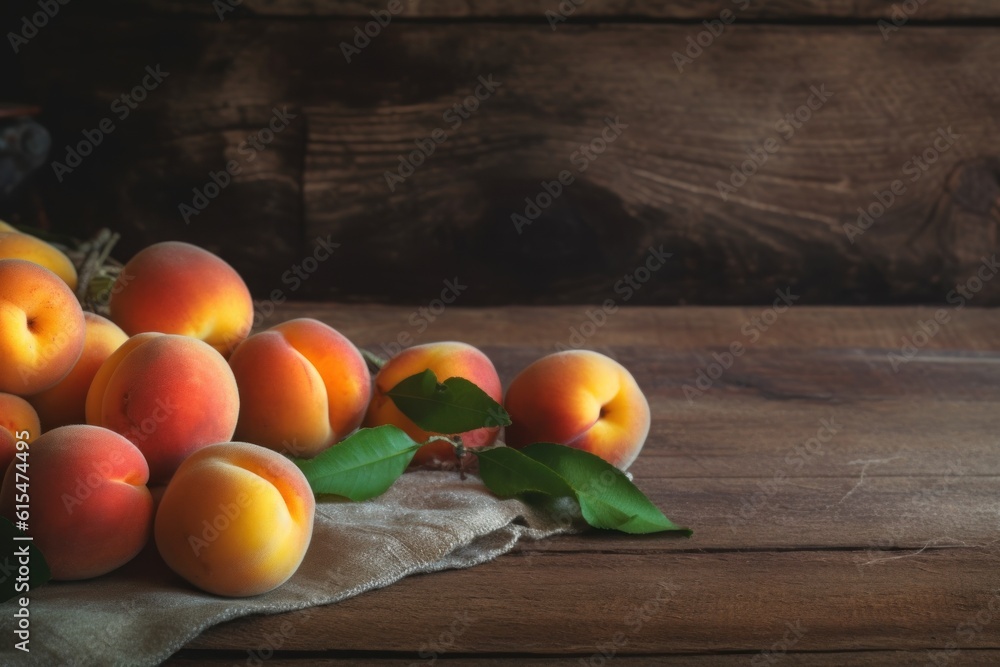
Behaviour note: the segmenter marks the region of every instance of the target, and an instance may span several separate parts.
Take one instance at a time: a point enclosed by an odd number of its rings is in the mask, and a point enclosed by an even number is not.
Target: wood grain
[[[1000,538],[994,534],[1000,503],[1000,477],[979,475],[971,458],[967,463],[939,475],[895,477],[872,465],[861,480],[859,465],[852,477],[792,477],[786,480],[763,477],[664,479],[636,473],[636,483],[673,521],[698,527],[696,540],[626,536],[593,532],[519,544],[518,551],[531,559],[543,553],[655,553],[795,550],[800,549],[833,549],[851,552],[848,558],[860,571],[878,568],[895,559],[908,557],[922,549],[984,549],[1000,555]]]
[[[275,647],[263,638],[287,621],[276,664],[306,664],[319,659],[355,664],[423,664],[437,647],[442,665],[577,664],[613,653],[620,664],[748,664],[764,649],[790,649],[770,656],[803,665],[922,665],[934,656],[951,664],[993,664],[1000,648],[1000,582],[996,518],[1000,512],[1000,464],[995,453],[996,366],[1000,357],[996,310],[966,308],[896,375],[888,371],[884,353],[933,309],[795,308],[789,310],[741,361],[740,379],[688,406],[677,390],[687,372],[715,351],[726,349],[745,321],[760,309],[638,308],[621,310],[593,338],[630,368],[650,398],[655,422],[648,443],[633,469],[635,481],[672,518],[697,530],[691,539],[614,535],[592,531],[538,542],[522,542],[512,553],[482,567],[409,578],[391,587],[308,613],[242,619],[206,631],[175,661],[246,661],[251,650]],[[548,350],[548,339],[579,319],[579,307],[450,309],[418,339],[453,338],[472,341],[488,350],[507,381],[526,361]],[[314,316],[335,325],[360,345],[374,346],[410,312],[403,307],[300,304],[282,306],[273,317]],[[845,426],[800,466],[785,459],[817,433],[818,418],[832,418]],[[463,619],[461,633],[452,629],[456,618]],[[635,613],[648,604],[641,624]]]
[[[112,0],[103,4],[114,9],[153,11],[169,14],[247,18],[251,17],[324,16],[369,18],[371,10],[385,10],[389,0],[247,0],[231,4],[234,11],[218,11],[209,3],[198,0],[148,0],[136,1]],[[682,0],[675,2],[659,2],[652,0],[586,0],[571,14],[571,18],[688,20],[717,17],[722,10],[745,4],[731,0]],[[558,11],[560,2],[551,0],[486,0],[475,2],[463,0],[402,0],[399,18],[458,19],[468,18],[491,19],[515,17],[542,19],[546,11]],[[828,2],[817,0],[774,0],[746,5],[744,16],[759,20],[798,20],[819,18],[870,19],[893,16],[893,7],[902,4],[888,0],[835,0]],[[913,20],[930,21],[994,18],[1000,15],[995,4],[985,0],[959,0],[947,3],[929,3],[921,5]],[[88,11],[108,11],[89,6]]]
[[[357,344],[387,355],[402,333],[410,333],[413,344],[460,339],[476,346],[503,349],[503,353],[529,355],[536,352],[553,351],[558,344],[573,347],[572,334],[582,328],[595,306],[473,308],[451,307],[432,318],[426,316],[423,331],[409,320],[419,314],[418,307],[294,302],[277,305],[262,326],[267,327],[293,317],[313,317],[331,324]],[[704,307],[663,308],[630,306],[610,315],[584,342],[592,349],[692,352],[729,347],[734,340],[747,340],[740,329],[767,316],[767,307],[718,308]],[[761,334],[753,349],[864,352],[885,352],[898,347],[903,336],[911,335],[921,321],[932,320],[937,309],[932,307],[865,308],[798,305]],[[1000,340],[995,333],[1000,326],[1000,313],[996,309],[969,307],[960,310],[948,309],[953,319],[921,348],[924,352],[943,351],[960,355],[1000,351]]]
[[[497,302],[508,289],[540,302],[625,298],[617,281],[644,265],[650,247],[661,247],[675,257],[630,297],[634,303],[762,302],[790,285],[809,302],[942,300],[956,282],[964,282],[995,249],[998,216],[952,219],[958,206],[944,186],[949,178],[979,182],[982,166],[971,157],[996,150],[984,131],[992,121],[972,127],[960,117],[985,117],[986,108],[943,109],[940,95],[978,105],[979,84],[958,93],[969,64],[1000,46],[992,31],[915,31],[885,44],[874,30],[738,27],[680,73],[670,56],[691,35],[691,27],[608,27],[596,31],[574,30],[552,33],[518,27],[484,27],[476,32],[428,29],[427,35],[371,46],[393,62],[397,48],[414,53],[425,43],[451,42],[469,82],[485,72],[509,82],[405,183],[389,195],[384,178],[416,139],[441,124],[441,111],[470,92],[471,82],[436,100],[415,100],[391,113],[315,108],[307,171],[307,234],[328,233],[373,250],[372,260],[415,297],[431,298],[445,276],[458,275],[470,285],[462,303]],[[939,126],[965,134],[865,234],[851,243],[843,228],[891,182],[902,177],[908,161],[932,142]],[[801,106],[820,85],[834,95],[745,186],[722,202],[717,185],[761,143],[776,135],[775,123]],[[539,219],[518,233],[510,218],[564,169],[578,177]],[[580,174],[574,171],[573,154],[601,132],[604,117],[619,117],[630,127]],[[917,82],[910,64],[945,50],[944,40],[972,38],[955,70],[933,57]],[[330,284],[340,286],[364,271],[365,251],[329,272]],[[414,227],[427,236],[414,256],[401,250]],[[375,211],[382,224],[375,230],[354,223],[360,211]],[[870,78],[857,68],[858,60],[880,62]],[[512,59],[506,44],[521,44],[524,59]],[[987,305],[997,297],[996,284],[980,295]],[[963,188],[993,198],[996,187]],[[650,64],[642,69],[618,66],[634,60]],[[370,283],[355,284],[343,294],[356,294]],[[345,133],[359,137],[357,145],[344,145]]]
[[[87,18],[49,25],[20,61],[32,93],[43,103],[61,145],[130,85],[144,62],[160,62],[173,76],[143,105],[130,132],[178,123],[176,132],[144,133],[145,140],[104,146],[67,187],[46,183],[56,223],[135,227],[135,220],[158,221],[154,232],[135,234],[136,243],[192,233],[180,224],[177,206],[214,165],[223,165],[240,137],[221,122],[237,110],[287,104],[302,111],[302,122],[276,145],[271,166],[246,183],[250,197],[239,201],[236,187],[226,190],[198,222],[198,232],[251,268],[256,260],[239,247],[275,230],[300,242],[285,267],[301,260],[320,236],[342,244],[336,260],[323,264],[296,296],[429,303],[455,277],[465,286],[460,304],[599,302],[609,298],[630,303],[769,303],[777,290],[790,287],[808,303],[943,302],[956,285],[967,284],[998,247],[1000,134],[994,111],[1000,99],[994,64],[1000,57],[1000,39],[993,28],[906,26],[885,41],[876,26],[732,25],[681,72],[672,57],[704,28],[699,24],[563,26],[553,33],[546,24],[391,24],[348,64],[338,44],[351,38],[357,20],[210,21],[179,18]],[[510,218],[565,169],[577,178],[537,220],[518,234]],[[449,136],[406,181],[390,192],[384,175],[438,127]],[[722,200],[717,185],[770,138],[780,147],[746,184]],[[455,130],[443,115],[475,91],[478,77],[490,75],[503,85]],[[906,189],[863,235],[850,240],[844,230],[898,179]],[[605,117],[618,117],[629,127],[581,172],[573,153],[602,133]],[[644,265],[653,246],[673,256],[638,289],[625,291],[619,281]],[[959,137],[922,172],[912,161],[949,128]],[[991,280],[971,300],[978,305],[1000,304],[1000,281]],[[282,283],[278,262],[254,270],[254,284]],[[788,139],[777,123],[800,110],[810,118]],[[815,112],[805,107],[814,88],[832,94]],[[207,127],[191,128],[190,118],[206,118]],[[95,199],[127,206],[93,206]]]
[[[793,650],[782,656],[786,665],[811,665],[815,667],[897,667],[910,666],[930,659],[927,651],[868,651],[861,653],[840,652],[820,653],[799,652]],[[744,666],[757,654],[737,653],[721,655],[695,655],[688,653],[673,655],[649,655],[637,656],[618,654],[614,656],[615,664],[624,667],[644,667],[648,665],[718,665],[722,667]],[[477,657],[472,659],[444,656],[449,667],[556,667],[581,667],[580,658],[541,658],[526,656],[511,658]],[[247,660],[247,652],[234,653],[235,658],[215,657],[220,651],[183,651],[164,664],[182,667],[193,664],[218,665],[232,665],[234,661]],[[349,661],[338,661],[338,664],[349,664],[353,667],[411,667],[415,664],[428,664],[412,658],[367,658],[354,653]],[[955,664],[994,666],[1000,657],[996,651],[964,649],[960,654],[941,656],[953,659],[960,658]],[[272,658],[266,663],[270,667],[316,667],[330,664],[330,658],[281,659]],[[584,664],[591,656],[583,656]]]
[[[84,110],[61,104],[48,104],[47,119],[57,127],[74,129],[54,136],[53,159],[65,162],[66,146],[82,140],[80,122],[91,131],[103,117],[112,119],[116,127],[83,163],[58,181],[48,168],[41,177],[51,179],[51,196],[46,198],[46,210],[54,220],[72,219],[72,232],[85,239],[106,225],[123,232],[115,254],[125,260],[152,243],[167,239],[185,241],[207,248],[232,264],[255,292],[262,292],[296,260],[300,260],[303,244],[298,224],[274,225],[273,220],[298,220],[302,215],[302,168],[306,137],[303,124],[293,122],[259,152],[247,140],[269,126],[274,106],[248,104],[210,110],[179,110],[169,113],[169,123],[139,107],[122,120],[111,106],[92,104]],[[100,200],[86,217],[79,214],[82,202],[96,197]],[[152,91],[148,100],[167,91],[177,73],[172,71],[159,90]],[[132,84],[143,80],[141,65],[131,77]],[[104,180],[113,171],[112,181]]]
[[[295,629],[284,648],[315,651],[426,651],[459,618],[464,631],[449,633],[449,652],[589,655],[616,641],[633,654],[668,652],[712,653],[763,650],[782,640],[790,622],[804,633],[794,647],[799,650],[925,649],[946,646],[951,639],[963,648],[1000,648],[997,555],[963,550],[934,550],[893,561],[883,567],[860,571],[849,554],[834,551],[774,553],[686,554],[543,554],[529,562],[509,556],[476,568],[408,578],[388,589],[372,592],[309,614],[297,612],[286,615]],[[251,617],[218,626],[191,643],[191,648],[263,648],[262,638],[274,624],[268,617]],[[985,609],[993,622],[971,636],[956,636],[955,628],[980,612]]]
[[[805,652],[792,649],[782,656],[771,656],[791,665],[808,665],[815,667],[908,667],[915,664],[924,664],[931,659],[931,654],[927,651]],[[729,654],[700,655],[688,654],[634,656],[620,653],[614,656],[614,665],[624,667],[644,667],[648,665],[681,665],[735,667],[745,667],[757,653],[737,652]],[[265,663],[270,667],[316,667],[328,665],[349,665],[353,667],[411,667],[415,664],[429,664],[420,660],[419,655],[407,657],[367,657],[372,654],[356,654],[341,658],[334,654],[327,654],[322,657],[294,658],[272,658]],[[440,663],[453,667],[577,667],[587,663],[590,656],[563,658],[524,656],[502,658],[486,657],[464,658],[444,654],[439,657]],[[164,664],[185,667],[193,664],[230,666],[236,662],[246,663],[248,652],[231,652],[204,650],[184,650]],[[995,650],[974,650],[966,649],[956,654],[933,655],[939,659],[949,659],[949,664],[968,666],[994,666],[1000,657]],[[594,660],[594,664],[601,664],[599,658]]]

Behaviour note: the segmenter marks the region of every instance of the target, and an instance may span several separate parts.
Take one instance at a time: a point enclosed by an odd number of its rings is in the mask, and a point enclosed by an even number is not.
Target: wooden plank
[[[829,551],[755,554],[543,555],[526,564],[523,558],[505,557],[476,568],[408,578],[393,586],[331,606],[284,615],[288,623],[282,643],[283,650],[335,651],[427,651],[436,643],[447,643],[448,652],[592,655],[609,645],[634,655],[647,653],[760,651],[793,641],[795,650],[821,651],[906,649],[914,652],[953,644],[959,648],[1000,649],[1000,598],[996,554],[985,551],[922,552],[860,573],[847,553]],[[191,649],[268,648],[263,637],[275,628],[272,618],[254,616],[215,627],[190,644]],[[976,622],[982,611],[977,632],[963,624]]]
[[[929,341],[924,351],[894,374],[884,351],[916,322],[927,321],[934,311],[924,308],[871,310],[799,307],[786,314],[703,396],[690,405],[681,390],[712,357],[705,350],[725,349],[757,309],[628,309],[614,315],[591,342],[631,368],[652,402],[654,417],[650,440],[632,469],[638,484],[675,518],[700,527],[698,543],[625,539],[629,548],[660,549],[774,547],[801,545],[907,549],[978,543],[990,530],[1000,464],[994,433],[994,406],[1000,395],[995,378],[996,355],[947,354],[957,348],[986,351],[995,347],[996,311],[966,309]],[[580,318],[577,307],[489,310],[450,309],[417,342],[454,338],[472,341],[490,352],[505,383],[534,358],[553,350],[537,344]],[[273,317],[320,316],[356,341],[383,353],[391,351],[370,342],[384,338],[394,322],[407,322],[407,309],[379,307],[336,309],[299,305],[283,309]],[[541,549],[592,549],[592,536],[541,543]],[[815,441],[823,421],[834,420],[839,430],[825,443]],[[850,517],[851,532],[830,531],[828,515]],[[822,354],[786,347],[805,342],[822,348]],[[605,347],[626,337],[629,345]]]
[[[336,261],[324,263],[296,296],[429,302],[456,276],[466,286],[458,298],[462,305],[511,302],[726,303],[769,302],[786,287],[811,304],[943,301],[956,284],[967,284],[996,249],[1000,212],[996,211],[999,87],[991,74],[1000,55],[1000,41],[992,28],[905,26],[884,41],[876,26],[732,26],[680,72],[672,57],[703,29],[699,24],[562,26],[554,33],[544,24],[391,24],[348,64],[338,44],[352,36],[357,20],[196,21],[130,18],[113,21],[84,17],[48,25],[19,59],[32,94],[43,101],[61,143],[80,132],[81,110],[102,108],[129,86],[156,43],[156,59],[173,72],[173,92],[150,96],[142,108],[152,126],[166,126],[177,118],[224,115],[227,108],[288,104],[303,110],[303,163],[291,149],[257,188],[265,202],[284,181],[301,184],[304,227],[300,257],[318,236],[343,244]],[[155,184],[126,176],[140,156],[126,144],[102,147],[102,160],[87,161],[80,180],[106,189],[48,187],[57,224],[135,225],[134,220],[170,216],[210,164],[222,164],[237,137],[219,131],[203,139],[204,159],[163,161]],[[384,175],[436,128],[448,129],[448,137],[410,178],[390,192]],[[564,169],[576,177],[538,220],[518,233],[510,218]],[[745,185],[722,201],[717,184],[769,138],[780,147]],[[255,200],[231,216],[249,230],[278,225],[299,229],[292,207],[268,207]],[[898,178],[905,190],[866,233],[850,242],[844,229]],[[455,130],[443,115],[475,91],[478,77],[490,75],[503,85]],[[617,116],[629,127],[580,173],[571,156],[605,129],[604,118]],[[650,246],[674,255],[637,290],[625,291],[618,282],[646,263]],[[181,156],[188,149],[164,137],[143,146],[142,153]],[[1000,281],[990,281],[972,299],[978,305],[1000,304]],[[123,182],[171,194],[132,198],[114,190]],[[798,112],[810,117],[790,138],[778,121]],[[950,126],[959,138],[935,157],[933,141]],[[805,106],[816,88],[833,94],[814,112]],[[207,223],[201,227],[221,244],[232,228]],[[923,173],[911,160],[927,149],[935,160]],[[127,201],[128,207],[92,206],[95,196],[104,201]],[[264,270],[260,282],[280,281],[280,274]],[[91,36],[104,30],[112,37],[96,43]]]
[[[329,273],[334,295],[374,289],[374,280],[338,291],[373,261],[412,298],[429,298],[446,273],[421,267],[450,267],[470,285],[462,303],[502,302],[507,289],[541,302],[623,298],[615,282],[642,266],[652,245],[675,256],[632,296],[635,303],[760,302],[791,285],[809,302],[879,301],[906,298],[943,301],[956,282],[965,282],[996,247],[997,215],[958,217],[955,198],[996,191],[995,185],[973,188],[987,166],[972,159],[977,151],[991,155],[1000,147],[982,130],[993,123],[975,101],[958,112],[940,106],[942,86],[964,100],[988,92],[936,58],[918,82],[909,63],[957,47],[964,62],[974,61],[1000,47],[992,31],[913,30],[884,43],[875,30],[738,27],[680,73],[671,56],[692,35],[690,26],[604,27],[599,31],[563,30],[555,33],[520,27],[482,27],[472,32],[428,29],[427,42],[403,34],[370,47],[392,61],[397,47],[413,53],[424,44],[452,40],[469,82],[487,72],[508,83],[390,195],[384,174],[400,170],[400,157],[414,150],[413,141],[443,126],[441,112],[471,92],[471,82],[433,101],[418,100],[373,114],[366,109],[310,108],[313,132],[307,166],[307,228],[366,248]],[[805,103],[822,86],[834,95],[797,131],[742,188],[721,199],[718,185],[768,138],[778,138],[776,123]],[[852,245],[843,227],[896,179],[908,191]],[[564,170],[577,178],[538,220],[517,232],[511,217]],[[619,117],[630,127],[580,174],[572,157],[603,130],[606,117]],[[902,171],[949,126],[962,135],[939,159],[914,182]],[[416,228],[426,237],[417,253],[400,252]],[[382,223],[376,228],[359,226],[357,216],[374,211]],[[996,283],[978,298],[993,304],[998,295]],[[879,62],[869,79],[859,62]],[[524,56],[512,59],[507,44],[519,44]],[[620,62],[647,62],[643,68],[620,67]],[[791,60],[803,64],[792,73],[783,65]],[[967,48],[946,41],[971,38]],[[970,208],[986,211],[992,206],[980,201]]]
[[[258,104],[169,112],[169,123],[163,115],[147,113],[140,104],[134,112],[123,106],[88,104],[86,109],[60,105],[47,105],[46,123],[71,130],[55,137],[52,159],[69,166],[67,145],[76,147],[83,138],[80,126],[92,131],[102,119],[111,119],[116,128],[71,172],[58,175],[48,168],[41,173],[46,210],[53,220],[72,220],[70,231],[83,238],[108,225],[123,235],[114,253],[124,261],[149,244],[163,240],[180,240],[202,246],[228,260],[256,293],[272,284],[302,252],[302,168],[305,144],[305,125],[293,122],[264,144],[259,141],[260,132],[269,132],[275,106]],[[151,101],[158,94],[166,96],[177,72],[171,72],[162,83],[164,90],[149,92]],[[133,84],[142,80],[142,68],[136,68]],[[87,206],[92,214],[82,217],[80,206]]]
[[[688,406],[680,391],[681,380],[713,350],[725,349],[754,309],[624,309],[594,335],[633,370],[650,397],[655,419],[651,439],[633,469],[637,484],[673,518],[696,527],[694,538],[635,537],[594,532],[520,544],[511,554],[478,568],[416,577],[333,606],[284,615],[242,619],[206,631],[175,662],[217,659],[242,662],[278,648],[274,664],[326,659],[353,664],[409,664],[434,658],[445,664],[597,664],[613,655],[622,664],[742,664],[774,658],[805,665],[900,665],[944,660],[951,664],[993,664],[1000,646],[1000,579],[995,524],[1000,486],[993,414],[1000,388],[995,381],[997,312],[968,308],[929,340],[926,348],[897,374],[888,373],[884,352],[932,310],[924,308],[862,309],[796,307],[740,359],[739,377]],[[549,345],[539,341],[579,319],[580,308],[449,309],[425,336],[471,340],[491,352],[505,378]],[[357,342],[370,345],[407,318],[408,308],[281,305],[273,318],[313,315],[331,323]],[[818,419],[833,414],[845,426],[799,467],[786,459],[816,433]]]
[[[792,477],[835,477],[855,480],[864,468],[866,476],[919,475],[933,481],[954,465],[970,468],[983,475],[1000,475],[1000,453],[996,446],[994,405],[1000,397],[996,376],[996,333],[1000,315],[996,310],[966,308],[958,312],[913,358],[894,372],[888,354],[937,312],[929,308],[861,309],[797,307],[787,312],[752,345],[740,330],[761,313],[761,309],[626,309],[612,315],[584,344],[612,356],[631,369],[653,405],[654,418],[649,443],[633,469],[640,480],[718,477],[772,478],[780,472]],[[448,309],[419,333],[409,323],[410,309],[375,306],[336,308],[307,305],[280,307],[267,322],[312,315],[330,323],[358,344],[386,355],[398,347],[400,332],[413,334],[411,344],[457,339],[481,346],[493,359],[505,384],[531,361],[569,342],[568,331],[586,321],[585,308]],[[734,340],[748,343],[748,349],[704,394],[689,402],[683,386],[697,386],[698,373],[715,363],[712,353],[724,354]],[[819,456],[800,458],[797,454],[829,418],[844,426]],[[885,461],[865,466],[863,461]]]
[[[995,416],[989,415],[996,402],[967,403],[962,400],[916,399],[900,395],[895,400],[875,397],[867,404],[862,393],[848,403],[823,405],[797,399],[783,401],[765,397],[718,396],[708,395],[691,406],[681,396],[669,402],[653,400],[655,417],[647,450],[635,465],[636,475],[683,477],[718,476],[768,478],[782,472],[792,477],[832,475],[857,478],[864,469],[866,475],[917,475],[934,478],[953,464],[986,475],[1000,474],[1000,460],[996,452]],[[800,455],[822,428],[821,419],[843,425],[814,458]]]
[[[791,650],[784,654],[770,656],[776,660],[786,658],[788,664],[812,667],[906,667],[916,664],[923,664],[935,657],[949,660],[948,664],[968,666],[994,666],[1000,658],[996,651],[966,649],[957,654],[939,653],[924,651],[878,651],[813,653]],[[411,667],[415,664],[430,664],[426,658],[420,658],[419,654],[405,658],[382,657],[368,658],[352,654],[327,653],[322,656],[270,658],[266,663],[269,667],[317,667],[329,665],[348,664],[352,667]],[[588,663],[590,656],[576,657],[536,657],[522,656],[505,658],[485,657],[467,658],[450,656],[447,652],[436,657],[439,663],[454,667],[580,667],[587,664],[602,665],[599,657]],[[723,667],[745,666],[757,654],[747,653],[704,655],[685,654],[632,656],[618,653],[613,656],[615,665],[626,667],[644,667],[648,665],[717,665]],[[248,652],[192,651],[184,650],[173,657],[164,664],[180,667],[195,664],[231,666],[234,662],[249,659]]]
[[[750,342],[740,329],[749,324],[754,329],[753,319],[769,320],[768,307],[700,307],[664,308],[627,306],[608,316],[606,322],[590,333],[588,313],[596,311],[594,305],[537,307],[515,306],[489,308],[448,307],[430,312],[428,303],[406,306],[312,303],[261,304],[259,310],[269,313],[262,323],[266,327],[294,317],[315,317],[335,327],[357,344],[382,354],[391,354],[399,346],[400,333],[410,334],[406,346],[442,340],[462,340],[477,346],[501,350],[512,358],[554,350],[558,344],[574,348],[573,332],[585,332],[584,346],[595,349],[632,350],[641,353],[703,351],[729,347],[733,341]],[[752,345],[753,349],[791,350],[885,352],[902,346],[902,338],[919,329],[919,323],[933,318],[938,308],[921,306],[884,308],[844,307],[821,307],[803,303],[785,312]],[[952,320],[924,344],[920,354],[938,351],[985,353],[997,351],[1000,312],[990,308],[946,309]]]
[[[781,0],[764,3],[746,3],[734,0],[683,0],[667,3],[650,0],[582,0],[569,16],[573,18],[609,18],[685,20],[717,18],[722,10],[746,6],[740,16],[750,19],[765,19],[797,20],[819,18],[872,19],[892,16],[895,3],[890,0],[835,0],[828,2],[817,0]],[[229,4],[235,11],[220,10],[200,0],[144,0],[138,3],[115,0],[106,4],[115,8],[124,7],[134,12],[230,17],[315,16],[358,17],[369,18],[372,10],[386,10],[389,0],[249,0]],[[425,19],[541,17],[548,11],[558,12],[560,3],[552,0],[486,0],[474,3],[463,0],[401,0],[399,17]],[[919,12],[914,12],[914,20],[965,20],[999,16],[995,4],[984,0],[959,0],[954,2],[919,5]]]
[[[755,309],[630,309],[614,315],[585,345],[611,355],[632,370],[652,403],[654,416],[648,445],[633,469],[640,480],[718,477],[769,479],[778,474],[796,477],[856,479],[864,468],[866,477],[918,475],[934,481],[954,464],[983,475],[1000,475],[1000,453],[996,446],[994,405],[1000,398],[996,375],[995,332],[1000,316],[995,310],[966,309],[940,330],[914,358],[894,372],[887,351],[935,312],[922,307],[881,310],[799,308],[785,315],[700,396],[689,402],[684,392],[714,360],[709,350],[722,354],[734,340],[748,341],[739,333],[743,323],[761,312]],[[449,309],[412,342],[459,339],[482,347],[492,357],[505,384],[534,359],[555,350],[554,341],[585,318],[578,307],[488,310]],[[399,331],[407,331],[407,309],[380,307],[325,309],[304,305],[280,309],[272,318],[273,323],[292,316],[319,316],[356,342],[384,355],[392,351]],[[819,431],[822,421],[833,419],[843,427],[817,457],[797,454]],[[780,347],[814,343],[822,353]]]
[[[864,477],[795,477],[782,480],[753,478],[719,479],[711,478],[655,479],[636,476],[636,483],[672,520],[697,530],[691,539],[657,536],[636,537],[596,531],[520,544],[517,551],[531,561],[541,554],[572,553],[666,553],[712,551],[823,549],[850,550],[849,559],[859,571],[876,569],[896,559],[908,557],[922,549],[996,548],[996,518],[1000,508],[1000,478],[977,475],[973,460],[936,476],[918,477],[881,477],[873,465]]]

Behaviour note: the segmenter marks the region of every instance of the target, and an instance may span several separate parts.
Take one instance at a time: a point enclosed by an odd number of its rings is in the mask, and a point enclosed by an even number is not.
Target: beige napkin
[[[454,472],[418,471],[406,473],[383,497],[361,503],[323,501],[318,503],[313,539],[302,566],[288,582],[272,592],[254,598],[222,598],[199,592],[168,570],[152,548],[115,573],[89,581],[50,583],[32,592],[30,604],[30,654],[13,649],[15,601],[0,604],[1,665],[154,665],[163,661],[206,628],[231,619],[257,613],[270,614],[336,602],[390,584],[410,574],[469,567],[490,560],[510,550],[520,538],[538,539],[576,529],[559,519],[567,514],[537,510],[517,500],[497,500],[474,475],[463,481]]]

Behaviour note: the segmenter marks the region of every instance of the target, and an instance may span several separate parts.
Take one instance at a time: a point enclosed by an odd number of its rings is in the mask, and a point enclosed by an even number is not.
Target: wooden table
[[[418,576],[313,613],[245,618],[210,629],[174,657],[172,664],[247,664],[252,649],[267,645],[264,637],[284,627],[282,647],[266,664],[432,665],[608,665],[688,664],[935,665],[1000,663],[1000,559],[997,547],[1000,503],[1000,312],[948,307],[934,336],[916,334],[936,316],[935,308],[814,308],[798,305],[779,315],[762,308],[634,308],[615,313],[586,340],[586,346],[612,354],[632,371],[651,402],[654,418],[647,446],[632,468],[636,482],[671,518],[696,530],[691,539],[594,533],[523,544],[510,554],[473,569]],[[416,341],[459,339],[480,346],[493,358],[504,381],[588,322],[587,307],[448,309]],[[412,328],[405,308],[299,305],[284,308],[271,320],[307,315],[326,320],[360,345],[375,349]],[[685,398],[684,385],[695,385],[699,369],[716,376],[712,364],[737,341],[746,347],[701,395]],[[904,337],[916,340],[918,349],[908,360],[901,351]]]

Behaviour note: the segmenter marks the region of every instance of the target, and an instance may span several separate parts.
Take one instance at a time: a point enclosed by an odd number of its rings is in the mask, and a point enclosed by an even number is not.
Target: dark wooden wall
[[[12,60],[24,99],[43,105],[43,120],[55,133],[55,160],[107,115],[117,127],[62,183],[47,169],[36,185],[52,226],[82,233],[106,225],[123,231],[122,258],[144,245],[162,239],[185,239],[218,251],[245,274],[259,296],[278,288],[291,297],[427,303],[455,276],[466,286],[461,304],[623,301],[615,282],[644,263],[651,245],[673,256],[629,299],[630,303],[766,303],[787,286],[809,303],[942,302],[956,283],[964,285],[997,250],[1000,221],[1000,6],[988,0],[922,3],[902,24],[901,3],[871,0],[757,2],[696,0],[677,2],[588,0],[553,31],[544,14],[559,7],[558,0],[412,1],[348,64],[339,45],[390,3],[377,0],[245,0],[220,20],[211,0],[140,0],[91,3],[78,0],[64,7]],[[383,175],[436,128],[448,129],[449,137],[407,180],[390,191]],[[534,223],[517,233],[510,217],[565,169],[576,179]],[[206,209],[186,224],[178,208],[232,159],[243,169]],[[125,120],[112,116],[111,101],[141,81],[146,65],[171,73]],[[606,117],[619,117],[628,127],[582,174],[572,160],[573,151],[600,134]],[[773,137],[779,147],[745,184],[723,200],[717,188],[748,155]],[[242,140],[266,126],[276,106],[297,116],[251,163],[238,151]],[[341,245],[295,292],[282,274],[309,254],[319,236]],[[727,8],[737,19],[680,72],[673,57]],[[503,84],[453,132],[442,113],[472,93],[481,75]],[[899,178],[906,188],[866,232],[850,241],[845,228]],[[791,136],[780,120],[808,102],[814,88],[832,93]],[[911,161],[948,128],[958,137],[916,178]],[[986,283],[972,303],[1000,305],[1000,279]],[[885,37],[877,22],[894,20],[901,25]],[[22,2],[15,19],[35,5]]]

